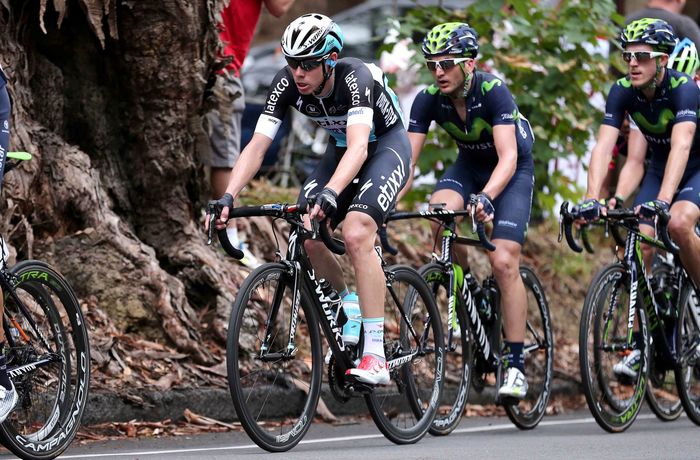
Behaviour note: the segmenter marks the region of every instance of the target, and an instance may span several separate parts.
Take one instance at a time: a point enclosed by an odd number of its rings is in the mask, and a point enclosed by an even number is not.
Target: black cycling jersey
[[[515,125],[519,162],[525,157],[530,157],[534,138],[529,122],[520,113],[512,95],[503,81],[491,74],[475,70],[472,85],[466,97],[467,118],[466,123],[461,120],[450,98],[442,94],[436,85],[432,85],[418,94],[412,106],[408,132],[427,133],[431,122],[436,121],[457,143],[460,154],[467,155],[475,169],[493,169],[498,161],[492,130],[494,125]]]
[[[274,138],[286,113],[288,107],[292,107],[308,117],[329,132],[338,148],[347,146],[346,137],[346,126],[359,123],[373,127],[368,141],[372,142],[398,124],[403,123],[397,96],[389,87],[386,78],[381,70],[373,64],[367,64],[356,58],[344,58],[337,61],[335,68],[334,86],[330,94],[322,99],[313,95],[301,95],[295,85],[292,72],[288,66],[279,71],[272,81],[265,105],[254,132]]]
[[[643,93],[633,87],[627,77],[619,79],[611,89],[607,99],[603,124],[620,129],[625,115],[629,115],[647,140],[651,156],[651,168],[664,170],[671,146],[671,134],[675,123],[687,121],[697,123],[700,100],[700,89],[690,77],[673,69],[666,69],[665,75],[652,100],[647,100]],[[686,169],[700,168],[700,130],[696,130]]]

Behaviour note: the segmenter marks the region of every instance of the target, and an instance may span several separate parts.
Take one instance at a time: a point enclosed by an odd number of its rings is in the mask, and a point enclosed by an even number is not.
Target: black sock
[[[505,341],[505,356],[506,362],[504,363],[506,368],[514,367],[520,370],[524,374],[525,369],[524,366],[524,356],[523,352],[524,344],[523,342],[511,342]]]
[[[12,386],[9,376],[7,372],[6,360],[4,352],[4,342],[0,342],[0,383],[5,389],[10,390]]]

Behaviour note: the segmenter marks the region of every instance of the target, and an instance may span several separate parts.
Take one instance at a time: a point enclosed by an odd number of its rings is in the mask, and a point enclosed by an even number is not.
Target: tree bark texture
[[[169,342],[201,363],[212,364],[221,358],[210,353],[206,340],[225,341],[225,326],[235,293],[246,273],[206,244],[200,221],[204,201],[208,196],[195,142],[200,132],[202,96],[217,41],[214,23],[225,0],[171,0],[145,1],[85,0],[0,0],[0,60],[11,81],[8,86],[13,103],[11,149],[33,152],[35,158],[7,175],[4,195],[11,200],[4,213],[3,230],[20,257],[40,257],[55,265],[69,280],[81,298],[96,296],[99,305],[124,331],[140,331],[149,339]]]

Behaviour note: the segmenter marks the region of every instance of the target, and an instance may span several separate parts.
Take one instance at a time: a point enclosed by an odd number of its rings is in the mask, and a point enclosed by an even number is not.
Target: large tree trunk
[[[96,296],[98,305],[125,331],[139,330],[150,339],[165,340],[203,364],[216,361],[203,341],[225,338],[225,321],[236,290],[244,274],[207,245],[198,220],[207,191],[202,189],[202,168],[195,150],[204,85],[216,42],[214,19],[224,0],[189,2],[174,0],[123,2],[88,0],[20,1],[2,2],[2,60],[9,77],[13,108],[11,150],[28,150],[36,156],[32,162],[7,175],[5,195],[19,205],[7,209],[5,235],[14,227],[26,230],[12,233],[11,241],[23,258],[36,254],[57,266],[69,278],[81,297]]]

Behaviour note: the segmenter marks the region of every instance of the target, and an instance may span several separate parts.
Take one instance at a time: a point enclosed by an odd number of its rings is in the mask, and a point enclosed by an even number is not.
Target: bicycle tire
[[[47,264],[36,260],[28,260],[15,265],[9,272],[15,276],[13,289],[38,329],[32,327],[15,300],[9,293],[5,292],[5,319],[12,317],[19,324],[5,329],[24,333],[6,341],[13,344],[6,351],[8,369],[19,395],[17,407],[0,426],[0,442],[21,459],[42,460],[55,458],[68,447],[76,435],[86,404],[89,390],[90,370],[90,355],[88,334],[77,297],[67,281],[54,269]],[[15,375],[11,372],[18,367],[52,355],[57,361]],[[46,342],[41,341],[42,334]]]
[[[659,420],[666,422],[676,420],[682,415],[683,409],[676,380],[676,367],[668,364],[672,362],[657,345],[660,341],[652,341],[650,352],[649,371],[649,378],[645,398],[650,408]],[[673,267],[657,257],[652,267],[652,275],[661,289],[665,290],[670,289],[674,282]],[[653,337],[654,332],[650,323],[649,331]]]
[[[618,263],[603,268],[596,275],[587,293],[581,318],[579,337],[579,352],[582,381],[585,396],[589,408],[599,426],[609,432],[622,432],[631,426],[639,412],[646,389],[649,357],[649,342],[646,315],[643,308],[636,308],[637,323],[642,339],[639,369],[635,378],[626,381],[615,376],[612,367],[622,357],[619,352],[607,351],[602,348],[613,345],[622,346],[627,343],[630,277],[624,266]],[[608,318],[609,303],[614,293],[617,301],[616,307]]]
[[[453,337],[451,342],[448,337],[451,326],[448,322],[448,305],[450,288],[449,283],[449,275],[443,265],[435,263],[429,263],[419,269],[419,273],[428,284],[441,316],[443,333],[445,338],[445,377],[440,405],[429,430],[432,435],[446,435],[450,433],[458,426],[464,412],[468,400],[474,356],[474,348],[464,299],[459,292],[455,293],[456,330],[453,330]]]
[[[550,395],[553,376],[553,363],[554,345],[551,318],[545,293],[543,288],[534,271],[530,267],[520,266],[520,274],[525,287],[527,298],[527,326],[524,346],[525,372],[528,383],[528,391],[526,397],[515,404],[506,404],[504,408],[509,419],[519,428],[525,430],[532,429],[537,426],[545,414]]]
[[[681,292],[679,306],[679,329],[676,335],[676,346],[677,354],[680,358],[676,371],[676,380],[681,401],[688,418],[696,424],[700,426],[700,357],[698,357],[697,349],[700,344],[700,305],[697,295],[688,281]]]
[[[402,358],[403,363],[390,371],[391,380],[389,385],[375,388],[371,393],[365,395],[365,400],[374,422],[387,439],[397,444],[414,443],[421,439],[430,428],[441,398],[444,373],[444,342],[439,314],[429,288],[421,276],[415,269],[401,264],[384,269],[388,275],[385,302],[385,318],[384,337],[387,362]],[[418,347],[398,309],[406,313],[424,351],[416,353]],[[401,305],[396,304],[396,298]]]
[[[245,279],[233,304],[227,338],[227,367],[229,387],[236,413],[242,426],[251,439],[260,447],[271,452],[282,452],[293,448],[303,437],[312,423],[320,394],[323,368],[321,342],[318,319],[309,295],[302,286],[299,292],[299,314],[295,339],[296,350],[288,358],[266,361],[260,358],[260,348],[264,338],[268,337],[269,353],[283,353],[287,350],[293,298],[294,280],[287,267],[280,263],[267,263],[257,268]],[[265,334],[268,320],[272,328]],[[272,304],[277,304],[277,312],[273,313]]]

